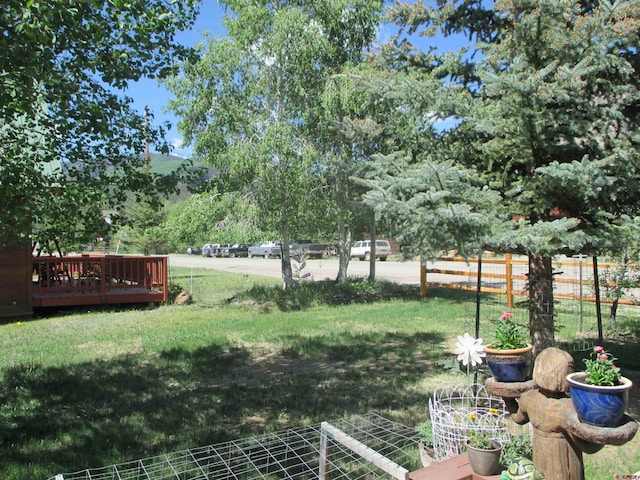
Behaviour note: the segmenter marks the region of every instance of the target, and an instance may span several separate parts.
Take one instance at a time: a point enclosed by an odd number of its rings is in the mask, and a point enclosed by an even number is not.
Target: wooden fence
[[[432,267],[422,264],[420,277],[421,295],[427,296],[427,287],[440,287],[476,291],[478,287],[477,276],[480,269],[480,283],[482,292],[506,295],[508,308],[512,308],[517,297],[528,297],[527,287],[528,283],[528,259],[524,257],[514,257],[507,253],[504,258],[482,258],[481,262],[477,259],[464,259],[460,257],[444,258],[433,263]],[[616,267],[616,264],[595,262],[593,258],[584,256],[553,262],[554,278],[554,298],[597,302],[594,280],[597,276],[594,272]],[[636,305],[640,304],[640,297],[636,289],[628,296],[619,300],[619,304]],[[600,303],[610,302],[604,294],[605,285],[600,285]],[[639,269],[639,265],[631,265],[631,269]]]

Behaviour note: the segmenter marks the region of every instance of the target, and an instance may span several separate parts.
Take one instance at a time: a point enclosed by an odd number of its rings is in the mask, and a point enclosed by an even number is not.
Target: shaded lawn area
[[[250,305],[228,305],[214,308],[166,306],[157,309],[83,313],[0,327],[0,346],[3,352],[0,386],[0,476],[4,480],[34,478],[43,480],[57,474],[92,468],[348,416],[373,412],[411,426],[427,418],[427,401],[434,387],[466,381],[464,374],[443,370],[438,361],[451,358],[453,339],[464,331],[472,331],[474,304],[458,293],[421,300],[406,298],[351,305],[319,305],[304,301],[306,308],[287,312]],[[633,450],[625,449],[614,465],[638,462],[637,441]],[[604,450],[595,474],[613,471],[608,463],[617,460]],[[626,345],[624,353],[615,350],[620,358],[638,358],[638,345]],[[629,412],[638,416],[637,386]]]
[[[212,444],[237,438],[339,418],[345,415],[375,412],[410,425],[427,417],[427,377],[450,376],[434,366],[447,347],[449,324],[428,318],[425,302],[402,300],[353,306],[317,307],[303,311],[263,313],[241,305],[212,308],[169,306],[151,310],[80,313],[0,327],[0,346],[4,353],[0,385],[0,473],[2,479],[48,478],[54,475]]]
[[[4,372],[2,383],[2,438],[3,478],[46,478],[55,474],[209,444],[302,424],[315,423],[349,414],[377,411],[397,416],[403,410],[426,413],[426,395],[417,386],[440,355],[440,348],[434,348],[428,357],[419,353],[423,344],[439,344],[444,339],[439,334],[370,334],[350,336],[351,349],[335,344],[329,339],[301,339],[304,346],[315,351],[314,358],[301,358],[292,347],[281,353],[212,345],[189,351],[176,349],[153,355],[136,354],[64,367],[13,367]]]

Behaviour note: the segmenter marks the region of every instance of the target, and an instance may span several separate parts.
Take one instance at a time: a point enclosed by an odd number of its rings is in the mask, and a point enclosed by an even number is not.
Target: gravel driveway
[[[275,277],[281,277],[281,259],[247,258],[211,258],[193,255],[174,254],[170,256],[169,261],[170,265],[184,267],[205,268],[238,273],[243,273]],[[387,260],[386,262],[376,261],[376,279],[392,281],[398,283],[418,285],[420,276],[419,262],[415,261],[397,262]],[[306,272],[310,272],[315,280],[333,279],[337,277],[339,262],[337,258],[307,260]],[[366,278],[369,273],[369,262],[355,259],[349,263],[348,271],[349,277],[360,278]]]

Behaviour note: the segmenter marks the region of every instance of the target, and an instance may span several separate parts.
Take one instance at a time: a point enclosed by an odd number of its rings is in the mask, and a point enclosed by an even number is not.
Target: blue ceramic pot
[[[570,386],[570,394],[578,416],[582,422],[601,427],[615,427],[619,425],[628,405],[628,395],[633,382],[622,376],[620,385],[612,386],[596,386],[585,383],[586,372],[577,372],[568,375],[567,380]]]
[[[493,348],[489,345],[485,347],[487,364],[495,380],[499,382],[524,382],[529,377],[531,366],[531,356],[532,346],[529,344],[528,346],[520,349],[500,350]]]

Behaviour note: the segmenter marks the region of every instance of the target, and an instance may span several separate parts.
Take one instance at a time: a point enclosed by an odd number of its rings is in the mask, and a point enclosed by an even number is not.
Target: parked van
[[[351,258],[356,257],[363,261],[370,259],[371,253],[371,240],[363,240],[355,243],[351,249]],[[391,248],[390,243],[386,240],[376,240],[375,247],[375,256],[381,260],[379,261],[386,261],[387,257],[391,254]]]
[[[215,255],[215,250],[220,247],[220,244],[205,244],[202,248],[201,252],[203,256],[207,257],[211,257]]]

